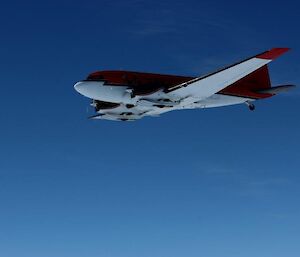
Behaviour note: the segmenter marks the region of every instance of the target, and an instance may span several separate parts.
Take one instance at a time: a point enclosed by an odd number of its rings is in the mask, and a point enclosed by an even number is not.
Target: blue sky
[[[0,55],[2,97],[0,104],[1,129],[0,161],[0,256],[13,257],[69,257],[86,256],[129,257],[204,256],[208,257],[299,256],[300,246],[299,199],[300,195],[299,106],[300,89],[257,103],[257,110],[250,113],[244,105],[214,109],[172,112],[157,118],[148,118],[132,123],[86,120],[92,113],[86,109],[89,101],[73,91],[73,84],[93,71],[105,69],[119,69],[190,75],[206,73],[273,47],[290,47],[294,49],[270,65],[270,71],[273,84],[299,84],[299,7],[295,0],[278,4],[272,1],[252,1],[246,4],[239,1],[187,1],[183,3],[171,1],[158,2],[148,1],[45,1],[13,1],[2,3],[0,11],[1,42]]]

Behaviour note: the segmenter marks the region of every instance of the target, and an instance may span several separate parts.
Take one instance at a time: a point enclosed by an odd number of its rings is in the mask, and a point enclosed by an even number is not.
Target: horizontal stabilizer
[[[274,95],[280,93],[289,91],[297,86],[293,85],[280,85],[282,86],[278,86],[265,89],[259,90],[256,91],[259,93],[270,94]]]

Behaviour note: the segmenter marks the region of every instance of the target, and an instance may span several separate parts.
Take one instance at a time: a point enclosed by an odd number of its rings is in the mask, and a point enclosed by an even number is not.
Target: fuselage
[[[135,118],[135,114],[140,117],[144,113],[148,115],[158,115],[164,112],[181,109],[206,108],[217,107],[243,103],[271,96],[270,94],[262,94],[255,91],[255,85],[257,85],[257,89],[263,87],[269,87],[270,83],[266,75],[267,70],[261,69],[252,74],[247,78],[234,84],[207,98],[203,99],[192,96],[188,96],[183,99],[181,95],[177,95],[176,91],[168,93],[168,89],[175,85],[183,84],[194,79],[194,77],[167,75],[122,71],[101,71],[90,74],[87,79],[76,83],[74,87],[80,93],[88,98],[93,99],[93,103],[98,113],[115,115],[125,108],[129,115]]]
[[[165,90],[179,84],[185,83],[196,78],[197,77],[184,76],[170,75],[125,71],[98,71],[90,74],[84,82],[94,81],[95,82],[104,82],[103,86],[120,87],[126,87],[132,89],[135,93],[135,95],[146,96],[158,91],[161,89]],[[268,70],[266,66],[246,76],[243,80],[238,81],[230,86],[225,88],[219,92],[220,94],[244,97],[256,99],[264,98],[270,96],[267,94],[262,94],[255,91],[263,88],[267,88],[271,86],[268,74]]]

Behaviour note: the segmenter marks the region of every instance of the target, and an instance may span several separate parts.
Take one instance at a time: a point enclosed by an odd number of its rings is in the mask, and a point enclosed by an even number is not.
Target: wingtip
[[[283,54],[290,50],[290,48],[272,48],[272,49],[261,54],[255,57],[262,59],[273,60],[277,58]]]

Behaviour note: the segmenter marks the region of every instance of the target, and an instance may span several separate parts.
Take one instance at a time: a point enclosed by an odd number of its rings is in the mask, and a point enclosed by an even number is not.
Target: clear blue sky
[[[273,84],[299,84],[300,35],[299,7],[295,1],[249,1],[187,1],[183,3],[171,1],[160,2],[136,0],[114,1],[3,1],[0,11],[1,120],[0,171],[0,256],[7,257],[154,257],[200,257],[251,257],[255,256],[274,257],[298,257],[300,250],[300,151],[299,90],[257,103],[257,111],[249,112],[245,105],[214,109],[173,112],[158,118],[148,118],[132,123],[86,120],[88,101],[73,90],[73,84],[93,71],[105,69],[119,69],[190,75],[200,75],[273,47],[290,47],[294,49],[270,65]]]

